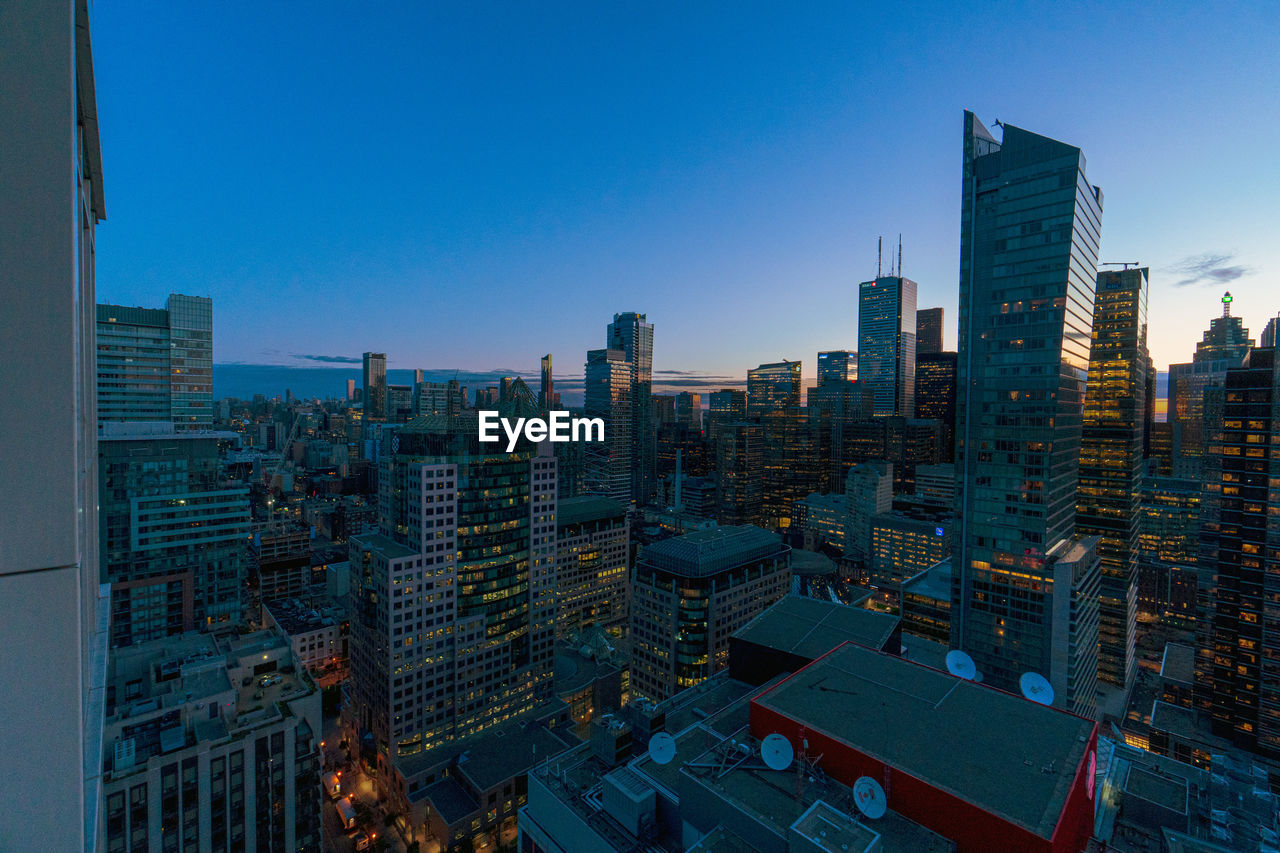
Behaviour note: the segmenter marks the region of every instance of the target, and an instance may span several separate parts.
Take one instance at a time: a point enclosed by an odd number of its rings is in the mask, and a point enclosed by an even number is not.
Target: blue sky
[[[558,373],[577,373],[615,311],[642,310],[656,326],[654,368],[739,377],[757,363],[801,358],[810,377],[817,350],[855,347],[857,283],[875,273],[877,235],[904,239],[904,273],[920,283],[919,305],[947,308],[947,346],[955,346],[962,109],[1082,146],[1091,180],[1104,190],[1103,261],[1140,261],[1152,268],[1151,343],[1157,365],[1187,359],[1226,287],[1255,336],[1279,308],[1280,109],[1280,16],[1270,4],[943,4],[865,10],[858,4],[265,3],[171,4],[112,2],[93,6],[94,46],[109,219],[98,231],[98,300],[158,307],[170,291],[214,297],[216,362],[317,364],[301,356],[356,357],[366,349],[387,351],[392,367],[536,370],[539,355],[553,352]]]

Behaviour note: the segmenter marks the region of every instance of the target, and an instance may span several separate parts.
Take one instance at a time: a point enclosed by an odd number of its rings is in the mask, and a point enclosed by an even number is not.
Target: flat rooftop
[[[913,577],[903,581],[902,590],[903,595],[913,594],[949,603],[951,599],[952,569],[951,559],[947,558]]]
[[[753,525],[718,527],[696,531],[656,542],[644,549],[637,561],[650,567],[687,577],[704,577],[758,560],[784,555],[790,550],[777,534]]]
[[[557,530],[571,525],[614,518],[621,519],[625,518],[627,508],[619,502],[599,496],[585,496],[560,500],[556,508]]]
[[[1095,727],[1093,721],[855,644],[846,644],[756,698],[753,703],[841,742],[862,753],[1044,837],[1051,838]]]
[[[350,541],[358,541],[373,550],[377,551],[390,559],[400,559],[414,556],[417,552],[380,533],[370,532],[350,537]]]
[[[787,595],[746,624],[733,635],[735,639],[814,660],[849,641],[881,650],[900,622],[898,617],[866,609],[794,595]]]
[[[1166,644],[1161,664],[1161,677],[1190,685],[1194,683],[1194,665],[1196,653],[1195,649],[1188,645],[1170,642]]]

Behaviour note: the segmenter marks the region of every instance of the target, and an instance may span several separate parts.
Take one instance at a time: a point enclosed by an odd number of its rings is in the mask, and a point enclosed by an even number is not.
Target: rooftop
[[[1051,838],[1095,728],[1093,721],[854,644],[845,644],[754,700],[755,705],[772,711],[844,743],[854,749],[1042,836]]]
[[[947,558],[903,582],[902,591],[903,595],[913,594],[949,603],[951,598],[952,568],[951,558]]]
[[[380,533],[373,532],[351,537],[350,542],[359,542],[370,549],[378,552],[390,559],[400,559],[415,556],[417,552]]]
[[[657,542],[645,548],[638,562],[686,577],[702,577],[724,571],[755,560],[785,555],[790,550],[777,534],[752,525],[726,526],[696,531]]]
[[[882,649],[900,622],[898,617],[875,611],[793,595],[788,595],[761,613],[734,634],[735,639],[794,654],[809,660],[815,660],[846,642],[851,641],[876,649]]]
[[[1194,665],[1196,652],[1193,647],[1182,644],[1169,642],[1165,646],[1160,673],[1163,678],[1184,683],[1190,686],[1194,681]]]
[[[332,606],[315,608],[305,604],[297,599],[277,599],[263,604],[281,630],[289,636],[293,636],[337,625],[341,619]]]
[[[585,496],[563,499],[558,502],[556,509],[557,528],[562,529],[570,525],[613,518],[625,518],[627,509],[623,504],[607,498],[595,496]]]

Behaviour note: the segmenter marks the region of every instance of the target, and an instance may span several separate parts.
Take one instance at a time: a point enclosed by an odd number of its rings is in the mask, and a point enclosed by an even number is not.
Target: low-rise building
[[[321,846],[319,769],[320,695],[313,681],[299,669],[287,640],[272,630],[240,636],[191,633],[118,650],[111,659],[108,677],[103,779],[104,805],[102,837],[106,851],[233,850],[247,851],[319,851]]]
[[[283,599],[264,603],[263,609],[266,626],[278,629],[289,641],[296,660],[317,678],[326,681],[340,682],[345,678],[348,664],[348,640],[349,624],[345,607],[342,603],[332,600],[319,600],[309,603],[296,599]]]

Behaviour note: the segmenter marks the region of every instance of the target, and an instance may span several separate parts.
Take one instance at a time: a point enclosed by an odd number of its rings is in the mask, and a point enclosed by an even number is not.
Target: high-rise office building
[[[564,636],[594,626],[609,628],[625,627],[629,594],[629,570],[630,528],[625,505],[607,498],[588,496],[559,500],[556,513],[557,549],[555,583],[557,635]]]
[[[1271,605],[1280,595],[1280,531],[1273,522],[1280,510],[1280,458],[1274,449],[1280,432],[1280,365],[1275,348],[1254,348],[1245,358],[1243,365],[1226,371],[1219,473],[1221,486],[1217,536],[1216,588],[1212,616],[1212,721],[1214,734],[1231,739],[1237,746],[1274,757],[1280,756],[1280,661],[1275,654],[1280,644],[1280,621]]]
[[[547,411],[553,409],[557,405],[552,366],[552,354],[548,353],[542,357],[540,368],[540,384],[538,400],[540,409]]]
[[[916,351],[917,355],[937,353],[944,351],[944,309],[940,307],[917,309],[917,332]]]
[[[848,515],[845,529],[844,544],[845,553],[851,561],[865,568],[870,566],[873,553],[873,520],[876,516],[887,512],[892,508],[893,488],[893,465],[882,461],[871,461],[854,465],[849,469],[844,486],[844,493]]]
[[[1206,426],[1212,428],[1212,423],[1206,425],[1205,398],[1206,388],[1223,386],[1227,370],[1239,366],[1254,343],[1239,317],[1231,315],[1232,295],[1228,292],[1221,298],[1222,315],[1212,319],[1189,363],[1171,364],[1169,369],[1167,419],[1173,426],[1173,456],[1176,464],[1183,467],[1174,474],[1199,477],[1200,472],[1193,461],[1204,457],[1206,450]]]
[[[630,502],[632,494],[632,466],[634,402],[632,368],[621,349],[589,350],[585,367],[584,410],[587,417],[604,419],[604,441],[591,442],[584,445],[584,489],[589,493],[601,495],[626,503]]]
[[[528,713],[551,694],[555,602],[556,514],[556,466],[547,443],[536,454],[526,442],[511,453],[494,452],[494,445],[479,443],[477,416],[466,413],[456,418],[424,417],[386,432],[379,473],[379,532],[350,537],[351,634],[350,649],[353,713],[361,731],[373,737],[377,753],[379,785],[386,785],[394,762]]]
[[[942,426],[942,439],[939,451],[940,460],[949,462],[953,460],[956,423],[957,353],[941,351],[917,355],[914,414],[917,419],[936,419]]]
[[[1076,528],[1080,534],[1099,536],[1100,577],[1098,679],[1126,689],[1136,672],[1135,648],[1138,544],[1146,403],[1148,268],[1098,272],[1078,477]]]
[[[386,357],[385,353],[364,352],[363,357],[362,390],[363,418],[365,423],[385,421],[387,417],[387,398]]]
[[[0,494],[0,642],[7,651],[0,666],[0,719],[5,721],[6,743],[0,780],[0,800],[7,812],[0,822],[0,850],[96,851],[99,819],[108,604],[98,565],[95,358],[95,228],[105,213],[87,2],[6,3],[0,11],[4,39],[0,69],[6,95],[0,99],[0,148],[7,164],[0,185],[0,253],[3,263],[5,334],[0,335],[0,375],[5,397],[4,487]]]
[[[209,298],[170,294],[163,309],[146,309],[104,304],[97,306],[97,342],[98,408],[99,422],[145,422],[168,421],[180,429],[207,429],[213,422],[212,371],[212,303]]]
[[[857,353],[849,351],[825,351],[817,353],[817,384],[820,386],[829,382],[840,382],[856,380],[858,376]]]
[[[356,398],[356,385],[354,379],[348,379],[346,383],[346,401],[354,401]]]
[[[791,585],[790,550],[777,535],[751,525],[717,527],[663,540],[646,547],[637,561],[632,588],[631,635],[634,650],[631,677],[632,694],[660,701],[681,689],[694,686],[728,666],[729,638],[734,632],[787,593]]]
[[[742,421],[733,421],[716,424],[717,435],[715,444],[716,498],[716,518],[721,525],[759,524],[762,518],[764,450],[763,445],[763,429],[759,424]]]
[[[1016,690],[1021,674],[1033,670],[1050,680],[1058,706],[1092,715],[1097,681],[1099,570],[1095,539],[1075,536],[1077,469],[1088,367],[1102,204],[1102,191],[1088,183],[1081,149],[1006,124],[998,142],[972,112],[964,113],[958,373],[957,458],[961,530],[954,568],[953,645],[969,653],[992,686]]]
[[[875,416],[912,416],[914,409],[916,358],[916,282],[899,276],[880,276],[875,279],[861,283],[859,291],[858,338],[858,378],[872,391]]]
[[[747,414],[755,418],[769,412],[799,409],[801,402],[801,362],[784,361],[779,363],[763,364],[748,371],[746,395]]]
[[[701,394],[694,392],[682,392],[675,396],[675,418],[677,423],[684,424],[697,431],[701,432],[703,415],[701,400]]]
[[[1259,339],[1259,346],[1270,348],[1274,348],[1276,344],[1277,331],[1280,326],[1280,315],[1269,319]]]
[[[742,420],[746,417],[746,391],[737,389],[723,389],[709,393],[709,408],[704,422],[706,437],[713,445],[717,437],[718,425],[736,422]]]
[[[220,469],[218,434],[174,430],[169,424],[107,424],[100,433],[99,456],[101,562],[104,581],[111,584],[111,645],[117,647],[150,641],[196,629],[205,630],[221,623],[235,623],[241,619],[245,545],[249,531],[250,511],[247,485],[226,481]]]
[[[630,471],[632,499],[642,504],[648,502],[656,491],[656,450],[652,416],[652,368],[654,325],[647,322],[646,315],[633,312],[614,314],[614,321],[608,326],[606,346],[611,350],[621,351],[631,371],[631,432]]]

